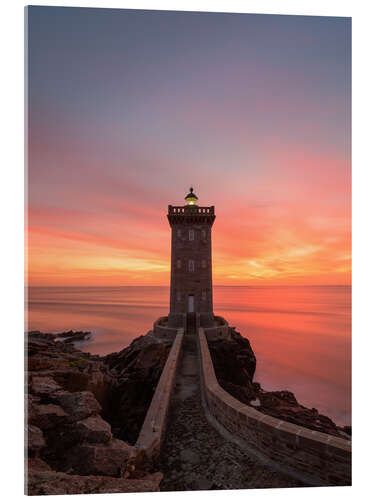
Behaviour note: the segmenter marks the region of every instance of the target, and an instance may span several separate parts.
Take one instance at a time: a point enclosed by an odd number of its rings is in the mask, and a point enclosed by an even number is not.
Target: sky
[[[213,279],[215,285],[350,285],[351,253],[351,20],[347,18],[73,8],[33,7],[27,8],[28,64],[28,110],[27,283],[38,286],[169,285],[170,253],[170,229],[166,216],[168,204],[180,205],[192,185],[202,206],[215,205],[216,219],[213,228]]]

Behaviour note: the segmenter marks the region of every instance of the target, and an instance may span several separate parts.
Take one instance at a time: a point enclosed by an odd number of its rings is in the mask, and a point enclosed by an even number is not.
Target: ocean
[[[254,380],[260,382],[264,390],[291,390],[300,403],[308,407],[314,407],[331,418],[339,425],[351,425],[351,287],[345,286],[215,286],[214,291],[214,313],[222,316],[244,336],[248,338],[257,358],[257,367]],[[69,330],[87,330],[92,332],[92,338],[76,346],[82,350],[102,355],[123,349],[135,338],[151,330],[155,319],[169,312],[169,287],[159,286],[125,286],[121,287],[32,287],[28,288],[27,321],[26,330],[39,330],[45,332],[59,332]]]

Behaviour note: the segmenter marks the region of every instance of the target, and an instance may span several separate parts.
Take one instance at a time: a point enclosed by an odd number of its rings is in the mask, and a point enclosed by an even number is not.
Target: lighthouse
[[[198,313],[201,326],[210,326],[214,323],[212,285],[212,255],[211,232],[215,217],[215,206],[198,206],[198,197],[195,193],[192,186],[189,192],[185,197],[185,204],[180,206],[169,205],[167,217],[171,228],[171,264],[170,287],[170,310],[168,318],[168,327],[174,327],[183,326],[185,316]]]

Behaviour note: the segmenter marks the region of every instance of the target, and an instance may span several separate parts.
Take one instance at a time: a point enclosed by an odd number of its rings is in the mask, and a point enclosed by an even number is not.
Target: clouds
[[[338,283],[346,282],[350,251],[350,19],[285,16],[232,15],[69,8],[30,7],[29,22],[29,151],[30,279],[32,283],[80,284],[100,279],[102,284],[150,283],[169,284],[169,228],[165,216],[168,204],[182,204],[186,190],[193,183],[202,205],[216,205],[217,219],[214,226],[214,278],[220,282],[255,280],[308,280]]]

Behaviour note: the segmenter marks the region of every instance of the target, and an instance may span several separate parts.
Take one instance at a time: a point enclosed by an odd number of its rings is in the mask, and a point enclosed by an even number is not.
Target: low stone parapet
[[[207,411],[218,423],[238,441],[243,448],[252,451],[263,458],[272,466],[303,481],[308,484],[319,485],[351,485],[351,445],[350,441],[292,424],[264,414],[234,398],[219,385],[216,377],[204,330],[200,327],[198,341],[200,356],[200,361],[203,395]]]
[[[182,343],[184,329],[180,328],[177,333],[167,360],[157,386],[143,424],[137,441],[135,445],[139,452],[139,460],[147,464],[153,464],[158,460],[162,441],[167,419],[167,415],[171,396],[174,384]]]
[[[204,328],[205,333],[208,340],[212,340],[216,339],[221,338],[227,339],[229,336],[229,326],[227,321],[223,318],[219,316],[215,316],[214,319],[215,325],[211,327]]]
[[[160,317],[154,322],[153,327],[153,331],[156,337],[163,339],[173,340],[176,336],[179,329],[178,327],[169,327],[168,324],[168,317]]]

